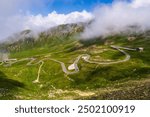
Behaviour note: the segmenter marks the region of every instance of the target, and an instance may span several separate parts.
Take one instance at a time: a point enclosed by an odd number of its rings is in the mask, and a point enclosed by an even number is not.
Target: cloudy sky
[[[112,26],[116,27],[116,30],[120,29],[120,26],[122,29],[124,25],[127,25],[133,23],[138,23],[144,26],[145,27],[149,27],[149,24],[147,24],[150,19],[149,10],[150,12],[150,0],[2,0],[0,4],[0,40],[4,40],[7,37],[12,34],[26,29],[30,29],[36,31],[46,30],[47,29],[51,27],[56,26],[60,24],[72,23],[81,22],[85,22],[95,18],[95,21],[91,26],[87,28],[83,35],[84,37],[91,36],[97,36],[104,33],[104,32],[107,33],[106,28],[107,30],[108,25],[112,25]],[[121,26],[113,25],[117,24]],[[93,34],[89,34],[90,31]]]
[[[96,7],[92,13],[94,15],[95,19],[95,21],[89,26],[85,29],[84,33],[81,34],[82,38],[87,39],[93,38],[96,37],[103,36],[105,37],[113,33],[113,34],[116,33],[125,31],[129,29],[129,26],[138,26],[138,29],[135,31],[140,31],[150,30],[150,8],[150,0],[132,0],[128,1],[122,0],[117,0],[112,3],[113,4],[108,5],[104,4]]]

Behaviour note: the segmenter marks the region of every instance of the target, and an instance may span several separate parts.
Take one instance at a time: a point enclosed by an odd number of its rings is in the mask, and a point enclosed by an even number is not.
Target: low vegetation
[[[10,65],[6,63],[0,66],[0,99],[150,99],[150,89],[149,91],[150,83],[150,52],[150,37],[149,33],[133,34],[128,35],[124,34],[113,35],[108,37],[104,39],[98,38],[90,40],[78,40],[78,32],[82,32],[83,28],[76,25],[72,28],[69,32],[58,33],[66,27],[64,26],[60,26],[59,29],[57,28],[52,31],[54,33],[41,33],[38,39],[28,38],[14,42],[15,43],[8,43],[2,46],[1,45],[1,49],[6,49],[9,54],[10,59],[15,59],[19,60],[25,58],[36,58],[32,65],[27,65],[28,61],[23,61]],[[91,55],[90,60],[103,62],[116,61],[121,60],[125,58],[124,54],[123,54],[118,51],[111,48],[110,45],[115,45],[124,47],[135,48],[141,47],[145,49],[143,52],[124,50],[131,55],[131,59],[129,61],[122,63],[106,65],[91,64],[86,62],[82,59],[80,59],[78,64],[79,72],[74,74],[66,74],[64,73],[60,64],[51,60],[45,59],[46,58],[54,59],[63,62],[67,67],[73,63],[79,55],[83,54],[87,54]],[[45,61],[44,62],[43,66],[42,66],[38,83],[34,83],[38,75],[38,71],[41,64],[34,64],[41,60]],[[130,36],[134,37],[134,41],[129,39]]]

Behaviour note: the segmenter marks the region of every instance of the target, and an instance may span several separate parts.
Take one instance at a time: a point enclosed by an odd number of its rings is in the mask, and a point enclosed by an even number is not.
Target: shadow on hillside
[[[83,44],[83,47],[88,47],[94,45],[103,45],[104,44],[106,40],[101,38],[95,38],[95,39],[81,40],[80,41],[81,44]]]
[[[123,67],[120,63],[118,68],[118,65],[114,66],[108,66],[98,67],[98,68],[94,70],[89,70],[87,73],[86,70],[84,74],[82,71],[82,74],[71,76],[74,80],[75,81],[74,84],[81,89],[81,86],[84,90],[87,86],[95,89],[98,88],[106,88],[107,86],[111,86],[112,84],[113,83],[125,81],[132,80],[137,80],[143,78],[147,78],[150,73],[150,68],[148,67],[131,66],[123,68]],[[83,74],[85,75],[82,75]]]
[[[96,39],[81,40],[79,40],[79,43],[83,46],[76,46],[76,45],[71,47],[70,49],[65,52],[71,52],[85,48],[87,48],[94,45],[104,45],[104,44],[106,40],[104,39],[98,38],[94,38]]]
[[[124,69],[122,65],[122,68],[116,67],[107,66],[107,67],[98,68],[98,69],[92,71],[87,74],[88,75],[86,79],[86,81],[89,81],[94,80],[93,77],[96,77],[100,76],[108,81],[114,82],[112,81],[117,81],[125,79],[137,79],[144,78],[148,77],[148,76],[150,73],[150,67],[145,67],[133,66],[135,67],[130,66],[125,68]],[[98,79],[94,79],[97,81],[98,83]]]
[[[8,78],[4,73],[0,71],[0,99],[14,99],[14,97],[13,93],[17,91],[17,88],[20,88],[18,87],[23,88],[24,86],[24,84],[14,80]]]

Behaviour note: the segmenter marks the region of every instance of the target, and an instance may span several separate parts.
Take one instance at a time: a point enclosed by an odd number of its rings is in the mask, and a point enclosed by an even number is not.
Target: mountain
[[[110,35],[104,38],[102,37],[95,38],[88,40],[83,40],[79,38],[84,29],[87,24],[80,23],[78,24],[69,24],[61,25],[39,33],[38,34],[30,30],[26,30],[9,37],[9,41],[5,42],[0,45],[1,52],[0,56],[5,54],[8,53],[8,59],[3,59],[0,63],[0,90],[0,99],[150,99],[150,53],[149,55],[150,47],[150,35],[149,31],[138,32],[138,33],[133,32],[131,33],[123,32],[116,34]]]

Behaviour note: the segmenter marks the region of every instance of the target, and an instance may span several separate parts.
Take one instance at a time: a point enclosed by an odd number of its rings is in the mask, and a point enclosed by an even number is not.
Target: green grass
[[[125,56],[119,52],[110,48],[109,45],[104,45],[105,41],[112,41],[115,45],[119,45],[133,48],[140,47],[144,47],[144,52],[140,53],[140,52],[125,51],[131,55],[131,59],[125,63],[121,63],[112,65],[103,65],[89,64],[82,60],[80,60],[79,64],[80,72],[72,75],[68,75],[64,74],[60,65],[60,64],[49,60],[45,60],[40,75],[40,83],[34,85],[33,81],[37,78],[37,74],[40,64],[38,65],[29,66],[25,65],[30,61],[25,61],[15,64],[11,66],[7,67],[0,66],[0,99],[62,99],[69,95],[74,99],[78,98],[77,94],[70,92],[59,95],[56,94],[55,97],[48,97],[49,93],[58,89],[66,90],[70,91],[71,90],[79,90],[84,91],[93,90],[97,91],[101,88],[106,88],[110,87],[114,88],[114,86],[120,83],[125,83],[131,80],[140,82],[141,79],[148,79],[150,75],[150,44],[150,40],[145,37],[141,37],[136,39],[135,41],[129,42],[126,36],[115,35],[117,36],[113,36],[107,37],[107,39],[102,41],[98,39],[89,42],[79,41],[71,37],[62,37],[58,38],[46,37],[42,36],[38,39],[41,41],[35,41],[34,46],[30,44],[26,47],[22,46],[21,50],[17,51],[13,50],[10,54],[10,58],[18,58],[18,59],[30,57],[36,57],[38,54],[38,60],[43,59],[45,55],[51,54],[50,58],[62,61],[68,66],[73,63],[76,58],[80,55],[86,53],[91,55],[91,60],[96,58],[100,61],[104,61],[106,59],[115,60],[113,61],[119,60],[124,58]],[[101,53],[93,53],[100,50],[100,48],[109,50]],[[73,79],[75,81],[71,81],[67,78]],[[47,40],[44,42],[45,38]]]

